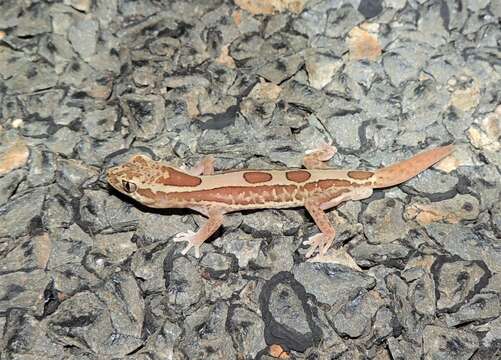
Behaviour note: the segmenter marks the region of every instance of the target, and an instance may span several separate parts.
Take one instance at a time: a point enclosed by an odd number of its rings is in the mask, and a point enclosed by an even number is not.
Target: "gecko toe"
[[[194,246],[195,252],[195,256],[197,259],[200,258],[200,247],[201,246],[198,245]]]
[[[325,242],[323,234],[319,233],[310,237],[309,239],[304,241],[303,244],[308,245],[309,245],[308,251],[305,255],[306,259],[312,256],[318,248],[320,252],[321,251]]]
[[[173,237],[173,241],[176,242],[188,241],[189,243],[191,240],[191,239],[195,233],[195,232],[189,230],[186,232],[182,232],[177,234]]]

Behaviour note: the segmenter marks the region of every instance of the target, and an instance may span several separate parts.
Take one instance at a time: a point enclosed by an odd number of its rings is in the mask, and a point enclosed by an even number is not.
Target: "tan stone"
[[[460,110],[465,111],[471,110],[475,108],[479,104],[480,98],[480,88],[477,82],[475,80],[470,87],[465,88],[461,88],[455,89],[451,95],[450,101],[450,105],[451,105]]]
[[[234,22],[237,27],[241,24],[242,20],[242,12],[238,10],[232,13],[232,17]]]
[[[306,1],[307,0],[235,0],[235,4],[241,8],[249,12],[253,15],[270,15],[274,13],[279,12],[289,11],[293,13],[298,14],[303,11]]]
[[[461,165],[459,159],[454,156],[454,154],[451,154],[445,158],[434,165],[434,169],[435,168],[448,173],[456,169]]]
[[[49,260],[51,250],[52,246],[51,240],[48,233],[45,233],[38,236],[33,239],[37,262],[40,269],[45,269]]]
[[[221,52],[219,56],[216,60],[216,62],[222,65],[226,66],[230,68],[235,68],[236,66],[234,60],[229,54],[229,48],[226,44],[221,50]]]
[[[366,29],[376,30],[372,27],[367,25],[353,28],[349,33],[348,41],[349,53],[350,59],[355,60],[365,59],[370,60],[375,60],[381,55],[382,49],[376,34],[370,32]]]
[[[281,87],[275,84],[270,82],[266,82],[265,80],[261,79],[260,83],[256,84],[250,93],[249,97],[262,102],[266,102],[268,101],[275,102],[278,98],[281,92]]]
[[[426,270],[430,270],[432,266],[436,259],[434,256],[430,255],[423,255],[418,257],[417,257],[409,259],[409,260],[406,265],[406,269],[418,268]]]
[[[90,10],[92,4],[92,0],[65,0],[65,4],[67,4],[80,11],[88,13]]]
[[[499,140],[501,133],[501,105],[497,107],[495,112],[489,114],[483,118],[477,121],[468,129],[467,134],[471,144],[478,149],[482,149],[494,152],[501,150],[501,144]]]
[[[290,358],[287,352],[283,349],[281,345],[275,344],[274,344],[269,347],[268,351],[270,355],[271,356],[275,358],[282,359],[288,359]]]
[[[456,224],[463,220],[472,220],[477,218],[479,214],[479,203],[477,199],[470,195],[457,195],[454,198],[436,202],[431,202],[427,199],[419,198],[405,208],[404,217],[407,219],[413,219],[421,225],[425,225],[440,221],[452,224]]]
[[[29,150],[27,146],[22,142],[18,141],[5,150],[0,156],[0,175],[3,175],[17,168],[21,167],[25,165],[28,159],[29,155]]]
[[[199,97],[202,96],[207,96],[206,90],[202,88],[193,88],[183,96],[186,103],[188,116],[193,119],[200,115],[199,106]]]

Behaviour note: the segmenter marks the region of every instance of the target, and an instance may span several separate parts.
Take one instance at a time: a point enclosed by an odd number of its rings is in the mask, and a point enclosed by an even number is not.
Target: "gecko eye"
[[[137,185],[132,182],[124,180],[122,180],[122,184],[123,188],[127,193],[131,193],[136,191],[137,189]]]

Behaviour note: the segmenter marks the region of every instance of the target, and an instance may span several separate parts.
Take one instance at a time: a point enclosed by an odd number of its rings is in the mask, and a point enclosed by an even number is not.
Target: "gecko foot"
[[[305,155],[303,159],[303,163],[307,169],[321,169],[326,167],[326,164],[324,163],[330,159],[336,154],[337,150],[334,146],[325,143],[316,148],[317,149],[312,149],[305,151]]]
[[[308,245],[310,245],[306,254],[305,255],[306,259],[312,256],[318,248],[320,254],[321,253],[325,253],[326,249],[326,242],[325,235],[321,233],[312,236],[307,240],[304,241],[303,244]]]
[[[325,161],[329,160],[331,158],[336,154],[337,150],[333,145],[330,145],[326,143],[321,144],[318,148],[310,149],[306,150],[305,153],[307,155],[315,155],[315,156],[318,160]]]
[[[197,239],[196,233],[192,231],[186,231],[188,232],[179,233],[174,236],[173,241],[176,242],[181,242],[185,241],[189,244],[180,252],[184,255],[186,255],[189,250],[193,247],[195,251],[195,257],[198,258],[200,257],[200,250],[201,244],[204,242]]]

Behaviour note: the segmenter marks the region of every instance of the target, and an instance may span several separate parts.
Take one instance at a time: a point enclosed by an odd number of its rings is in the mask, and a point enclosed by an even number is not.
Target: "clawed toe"
[[[195,232],[189,230],[186,232],[184,232],[176,234],[173,239],[174,242],[190,241],[193,237],[194,234],[195,236]]]
[[[192,231],[189,231],[181,233],[175,235],[173,239],[174,242],[182,242],[184,241],[188,243],[187,246],[180,252],[184,255],[186,255],[191,248],[193,247],[195,251],[195,257],[198,258],[200,257],[200,248],[201,244],[199,242],[195,237],[196,233]]]
[[[307,258],[311,257],[315,252],[318,248],[320,252],[322,252],[325,244],[325,238],[323,234],[319,233],[310,237],[309,239],[304,241],[303,244],[308,245],[309,245],[309,248],[305,256]]]

